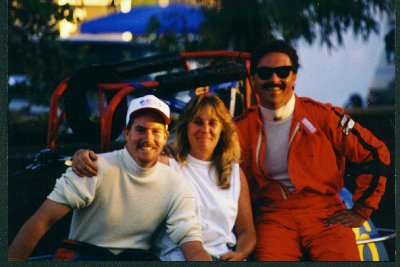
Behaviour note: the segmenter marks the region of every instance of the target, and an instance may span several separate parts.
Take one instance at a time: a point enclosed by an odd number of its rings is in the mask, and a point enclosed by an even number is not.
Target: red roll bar
[[[101,130],[101,151],[107,151],[110,149],[112,122],[114,112],[121,100],[129,94],[133,93],[137,88],[130,84],[122,83],[117,83],[115,84],[98,84],[97,87],[99,91],[100,128]],[[219,50],[212,51],[185,52],[180,54],[180,55],[185,64],[186,70],[190,71],[189,60],[191,59],[206,58],[211,58],[215,60],[219,58],[228,58],[234,61],[240,60],[245,62],[246,69],[245,90],[245,108],[249,107],[251,104],[252,89],[249,78],[250,76],[249,68],[250,64],[250,54],[246,52]],[[66,78],[57,86],[51,98],[48,124],[47,145],[49,149],[55,149],[57,134],[66,114],[63,109],[58,116],[59,104],[60,98],[66,90],[69,78]],[[106,109],[104,105],[104,92],[107,90],[118,90],[117,94],[110,101]],[[142,86],[148,88],[157,88],[160,84],[156,81],[147,81],[138,83]]]

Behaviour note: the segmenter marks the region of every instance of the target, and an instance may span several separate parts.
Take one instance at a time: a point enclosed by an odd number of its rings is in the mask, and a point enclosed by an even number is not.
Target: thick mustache
[[[279,83],[268,82],[264,84],[262,88],[265,90],[267,90],[274,87],[280,87],[278,88],[283,89],[285,88],[285,84],[283,82]]]

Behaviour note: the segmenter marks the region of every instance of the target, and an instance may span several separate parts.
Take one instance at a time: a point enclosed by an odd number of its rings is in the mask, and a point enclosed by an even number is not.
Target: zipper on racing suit
[[[258,140],[256,150],[256,164],[257,166],[260,170],[263,175],[266,176],[264,172],[263,171],[262,167],[260,164],[260,154],[262,139],[263,133],[261,128],[259,131],[258,138]],[[300,124],[298,121],[289,142],[289,148],[290,150],[290,146],[293,140],[295,135],[299,129],[300,128]],[[289,199],[288,198],[287,194],[283,187],[285,185],[283,185],[280,183],[279,183],[282,196],[283,199],[285,200]]]
[[[291,137],[289,142],[289,146],[288,146],[290,150],[290,146],[295,136],[295,135],[299,129],[300,127],[300,122],[297,122],[296,126]],[[288,152],[289,154],[289,151]]]

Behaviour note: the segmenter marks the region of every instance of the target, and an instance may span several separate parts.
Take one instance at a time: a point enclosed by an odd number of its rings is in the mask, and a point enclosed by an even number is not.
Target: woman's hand
[[[246,259],[246,257],[241,253],[234,251],[230,251],[220,256],[220,260],[225,261],[242,261]]]
[[[79,150],[75,152],[72,158],[72,169],[74,173],[81,177],[85,176],[89,177],[96,176],[97,174],[97,165],[93,162],[97,160],[97,155],[93,151],[85,149],[79,149]]]

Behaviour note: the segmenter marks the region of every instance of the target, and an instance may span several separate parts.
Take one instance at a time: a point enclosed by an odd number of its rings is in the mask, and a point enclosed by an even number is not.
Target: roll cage
[[[100,83],[96,84],[98,92],[100,120],[100,145],[102,151],[108,151],[110,147],[113,118],[116,109],[123,99],[137,90],[147,89],[155,94],[163,96],[186,89],[192,89],[232,81],[241,81],[244,89],[244,108],[249,107],[255,98],[250,81],[250,54],[246,52],[234,51],[218,50],[214,51],[186,52],[178,54],[167,54],[159,56],[150,56],[135,60],[110,65],[109,67],[118,73],[119,77],[123,79],[134,77],[140,75],[153,73],[163,71],[169,71],[180,66],[184,69],[183,71],[156,76],[156,78],[138,82],[126,82]],[[50,103],[47,137],[47,147],[53,150],[56,146],[57,137],[60,127],[66,116],[65,109],[60,109],[60,102],[62,97],[67,90],[69,81],[71,77],[67,77],[59,83],[52,95]],[[191,67],[190,60],[203,60],[208,58],[208,62],[205,67],[197,68]],[[105,102],[105,93],[112,91],[115,93],[106,107]],[[221,65],[221,61],[226,63]]]

